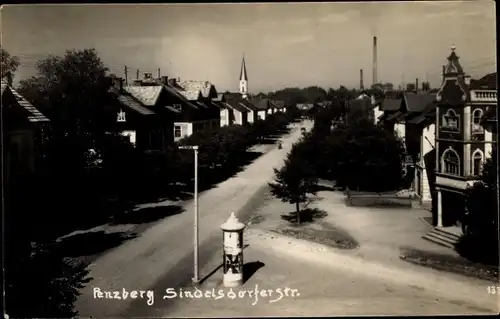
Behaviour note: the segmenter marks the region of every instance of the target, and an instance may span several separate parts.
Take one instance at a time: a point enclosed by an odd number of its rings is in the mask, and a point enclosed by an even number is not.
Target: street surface
[[[127,289],[132,290],[145,290],[158,287],[175,287],[190,282],[193,272],[193,210],[192,201],[187,201],[184,206],[186,212],[169,217],[137,237],[108,252],[89,266],[93,280],[82,290],[82,294],[77,301],[76,305],[81,317],[99,316],[104,317],[113,317],[124,316],[131,300],[114,300],[94,299],[93,288],[99,288],[103,291]],[[296,129],[282,139],[284,148],[280,150],[276,148],[258,158],[243,171],[214,188],[202,193],[199,198],[199,235],[200,267],[204,266],[221,248],[221,225],[233,211],[243,221],[247,220],[260,203],[260,198],[265,195],[267,182],[273,179],[273,169],[282,165],[284,156],[301,136],[300,130]],[[302,125],[309,131],[312,127],[312,121],[305,121]],[[209,273],[200,272],[201,278]]]
[[[200,226],[200,278],[207,278],[196,290],[190,281],[193,273],[192,214],[192,200],[185,203],[186,212],[166,218],[136,238],[107,253],[95,261],[90,268],[93,279],[76,303],[81,317],[175,317],[270,316],[393,315],[493,314],[498,312],[499,295],[488,295],[487,288],[491,283],[409,264],[399,259],[398,246],[415,246],[428,250],[442,249],[419,241],[422,223],[412,215],[415,211],[390,211],[344,207],[340,193],[320,192],[324,199],[312,204],[329,212],[323,222],[330,222],[348,230],[362,245],[357,250],[342,250],[269,232],[281,214],[294,209],[288,204],[269,199],[267,183],[273,179],[273,168],[281,166],[283,158],[301,134],[297,129],[285,138],[282,150],[274,149],[259,158],[236,176],[203,193],[199,198]],[[228,217],[232,210],[244,222],[255,212],[265,217],[261,224],[252,225],[245,230],[244,263],[249,266],[259,263],[261,267],[244,271],[251,276],[243,286],[230,290],[221,286],[222,236],[220,226]],[[113,299],[93,299],[93,288],[99,288],[103,291],[127,291],[129,297],[132,290],[145,290],[143,298],[119,300]],[[196,298],[183,294],[183,298],[162,299],[167,290],[178,293],[203,293],[207,298]],[[308,122],[305,126],[310,130],[312,123]],[[254,298],[257,289],[259,298]]]
[[[155,304],[149,306],[141,299],[126,316],[169,317],[200,317],[273,316],[321,316],[344,315],[434,315],[457,314],[491,314],[498,311],[498,296],[487,295],[487,283],[444,275],[440,272],[410,265],[404,270],[350,256],[340,251],[316,244],[251,228],[244,233],[248,246],[244,251],[245,263],[261,263],[261,268],[257,269],[244,285],[233,289],[234,295],[229,294],[230,289],[221,286],[222,273],[220,269],[198,289],[204,294],[211,294],[206,298],[188,298],[162,299],[168,286],[157,287]],[[219,253],[206,267],[207,271],[215,268],[222,261]],[[217,292],[221,288],[225,296],[217,300],[211,296],[213,288]],[[196,292],[194,287],[186,284],[182,291]],[[284,292],[286,288],[296,289],[294,295],[290,290],[287,297]],[[249,291],[265,291],[265,293],[259,292],[257,301],[254,292],[251,297]]]

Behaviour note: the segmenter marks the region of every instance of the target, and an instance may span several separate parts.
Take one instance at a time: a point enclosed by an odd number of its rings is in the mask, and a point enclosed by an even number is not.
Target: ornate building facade
[[[463,215],[465,204],[465,191],[477,180],[482,168],[485,159],[491,155],[493,140],[492,133],[485,130],[481,124],[481,119],[489,107],[496,107],[497,100],[496,81],[486,84],[481,80],[471,82],[470,77],[463,70],[453,46],[447,64],[443,68],[443,79],[441,87],[436,95],[437,106],[436,111],[436,177],[435,181],[437,196],[437,227],[450,226],[458,223]]]

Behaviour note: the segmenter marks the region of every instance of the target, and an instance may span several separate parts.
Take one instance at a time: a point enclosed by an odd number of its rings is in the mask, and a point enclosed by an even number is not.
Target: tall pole
[[[128,69],[126,65],[124,67],[125,83],[127,86],[128,84]]]
[[[198,208],[198,146],[193,146],[194,152],[194,273],[193,282],[198,284],[199,280],[199,269],[198,265],[199,253],[199,246],[198,237],[199,233],[198,222],[199,215]]]

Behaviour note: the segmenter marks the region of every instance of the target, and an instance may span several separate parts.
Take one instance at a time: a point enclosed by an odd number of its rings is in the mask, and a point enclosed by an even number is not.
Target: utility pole
[[[194,249],[194,274],[192,279],[193,283],[199,283],[200,279],[199,278],[199,241],[198,237],[199,233],[198,218],[199,220],[198,203],[198,146],[179,146],[179,149],[189,149],[194,150],[194,222],[193,227],[194,225],[194,235],[193,239]]]
[[[404,76],[404,72],[402,75],[402,91],[405,91],[406,90],[405,85]]]
[[[125,84],[128,85],[128,69],[126,65],[124,67],[125,80]]]
[[[161,77],[160,68],[158,68],[158,79],[162,78]]]
[[[136,74],[136,78],[138,81],[139,77],[139,69],[137,69]]]

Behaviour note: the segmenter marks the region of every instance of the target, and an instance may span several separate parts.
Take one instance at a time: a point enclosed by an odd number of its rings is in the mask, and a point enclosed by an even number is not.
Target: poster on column
[[[224,235],[224,248],[228,254],[229,253],[231,252],[228,250],[238,250],[236,249],[240,248],[239,237],[238,233],[232,232],[225,232]]]

